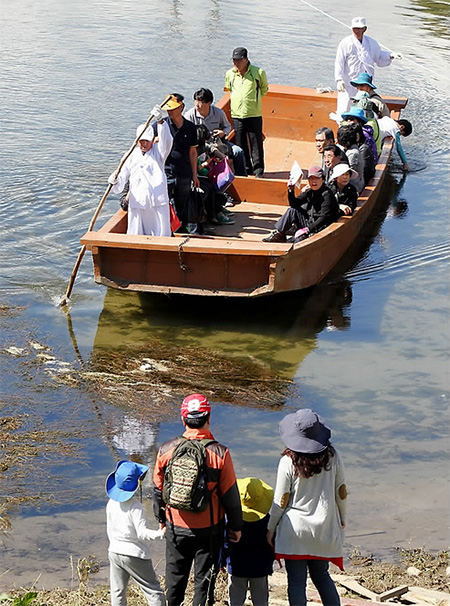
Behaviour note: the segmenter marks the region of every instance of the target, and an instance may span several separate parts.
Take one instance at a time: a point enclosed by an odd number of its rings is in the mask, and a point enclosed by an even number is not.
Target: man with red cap
[[[154,512],[162,528],[166,528],[166,572],[165,581],[167,602],[168,606],[180,606],[184,601],[185,593],[192,564],[194,561],[194,593],[193,604],[197,606],[212,605],[214,601],[214,586],[223,536],[225,513],[227,517],[230,542],[239,542],[243,523],[240,498],[231,456],[227,447],[215,441],[210,429],[210,419],[211,405],[203,394],[192,394],[183,400],[181,408],[181,417],[185,430],[181,438],[177,437],[166,442],[159,449],[154,470]],[[187,441],[201,442],[205,452],[205,471],[208,496],[206,508],[200,511],[195,511],[174,507],[165,502],[167,495],[164,484],[168,482],[168,468],[177,447]]]

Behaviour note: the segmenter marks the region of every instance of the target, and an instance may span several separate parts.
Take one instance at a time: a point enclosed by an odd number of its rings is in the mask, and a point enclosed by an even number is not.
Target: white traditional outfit
[[[335,63],[335,81],[342,80],[345,85],[345,92],[338,92],[337,109],[336,111],[338,118],[350,108],[350,98],[356,94],[357,89],[350,84],[351,81],[356,79],[360,73],[367,72],[373,77],[376,65],[380,67],[390,66],[392,59],[390,51],[382,51],[377,41],[370,37],[364,34],[361,42],[352,34],[343,39],[338,45]]]
[[[158,123],[158,139],[147,153],[143,153],[138,146],[133,151],[122,168],[112,189],[114,193],[121,193],[129,180],[128,225],[127,234],[138,235],[171,236],[169,201],[166,176],[164,168],[166,159],[170,152],[173,140],[168,124],[165,120],[163,123]],[[149,127],[140,139],[153,140],[154,136],[153,128]],[[138,127],[138,135],[144,127]]]

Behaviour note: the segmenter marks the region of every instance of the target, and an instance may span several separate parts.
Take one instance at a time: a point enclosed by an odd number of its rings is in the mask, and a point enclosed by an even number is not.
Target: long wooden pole
[[[74,266],[64,297],[60,301],[59,306],[64,306],[68,303],[80,265],[86,250],[86,245],[83,245],[81,248]],[[115,172],[114,178],[117,178],[123,165],[131,154],[138,143],[142,135],[148,127],[154,116],[151,113],[144,126],[142,132],[139,133],[128,151],[122,158]],[[113,186],[109,184],[104,193],[93,215],[88,228],[88,231],[92,231],[94,225],[100,213],[105,201],[109,194]],[[159,107],[163,108],[173,96],[169,94]]]

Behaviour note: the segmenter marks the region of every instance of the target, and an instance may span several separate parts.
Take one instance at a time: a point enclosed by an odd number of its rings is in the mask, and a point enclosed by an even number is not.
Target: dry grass
[[[381,593],[400,585],[415,585],[440,591],[448,591],[448,578],[446,574],[446,569],[449,564],[449,551],[443,551],[432,553],[422,548],[408,549],[397,548],[398,563],[392,563],[379,562],[372,556],[362,556],[358,550],[354,550],[350,557],[352,565],[346,570],[347,574],[355,577],[361,585],[374,592]],[[407,573],[407,569],[412,566],[416,567],[421,573],[416,577],[411,576]]]
[[[373,556],[363,557],[357,549],[351,556],[352,565],[346,572],[357,579],[363,586],[377,593],[405,584],[418,586],[441,591],[448,591],[445,571],[448,564],[449,553],[445,551],[433,553],[420,548],[416,549],[398,549],[399,564],[377,562]],[[36,599],[32,602],[33,606],[101,606],[110,604],[109,589],[104,587],[89,587],[89,576],[96,571],[96,561],[89,556],[78,561],[77,571],[80,584],[77,590],[54,589],[50,590],[38,590]],[[227,574],[220,570],[216,583],[215,598],[217,606],[228,606]],[[131,583],[128,590],[128,606],[145,606],[147,603],[142,593],[136,585]],[[282,586],[273,585],[270,598],[287,605],[286,589],[283,583]],[[191,576],[188,585],[185,602],[191,605],[193,594],[193,580]],[[418,578],[407,575],[406,568],[412,565],[422,571]],[[9,596],[14,597],[23,596],[29,589],[10,591]],[[161,586],[164,587],[164,578],[160,577]]]
[[[110,402],[121,407],[130,407],[136,412],[143,412],[143,405],[147,411],[150,401],[154,412],[164,415],[168,402],[179,401],[189,392],[200,392],[215,400],[248,406],[265,407],[283,406],[288,393],[294,389],[293,382],[285,379],[274,373],[268,365],[256,359],[247,357],[241,358],[226,355],[206,348],[187,346],[180,348],[154,339],[144,347],[115,350],[95,350],[86,370],[81,372],[80,376],[89,388],[99,393]]]

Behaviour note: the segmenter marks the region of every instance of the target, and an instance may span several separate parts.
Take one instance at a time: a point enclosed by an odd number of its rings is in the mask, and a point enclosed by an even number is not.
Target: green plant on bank
[[[16,597],[11,597],[5,594],[0,595],[0,603],[7,603],[11,606],[27,606],[34,600],[35,600],[38,594],[34,591],[29,591],[25,595]]]

